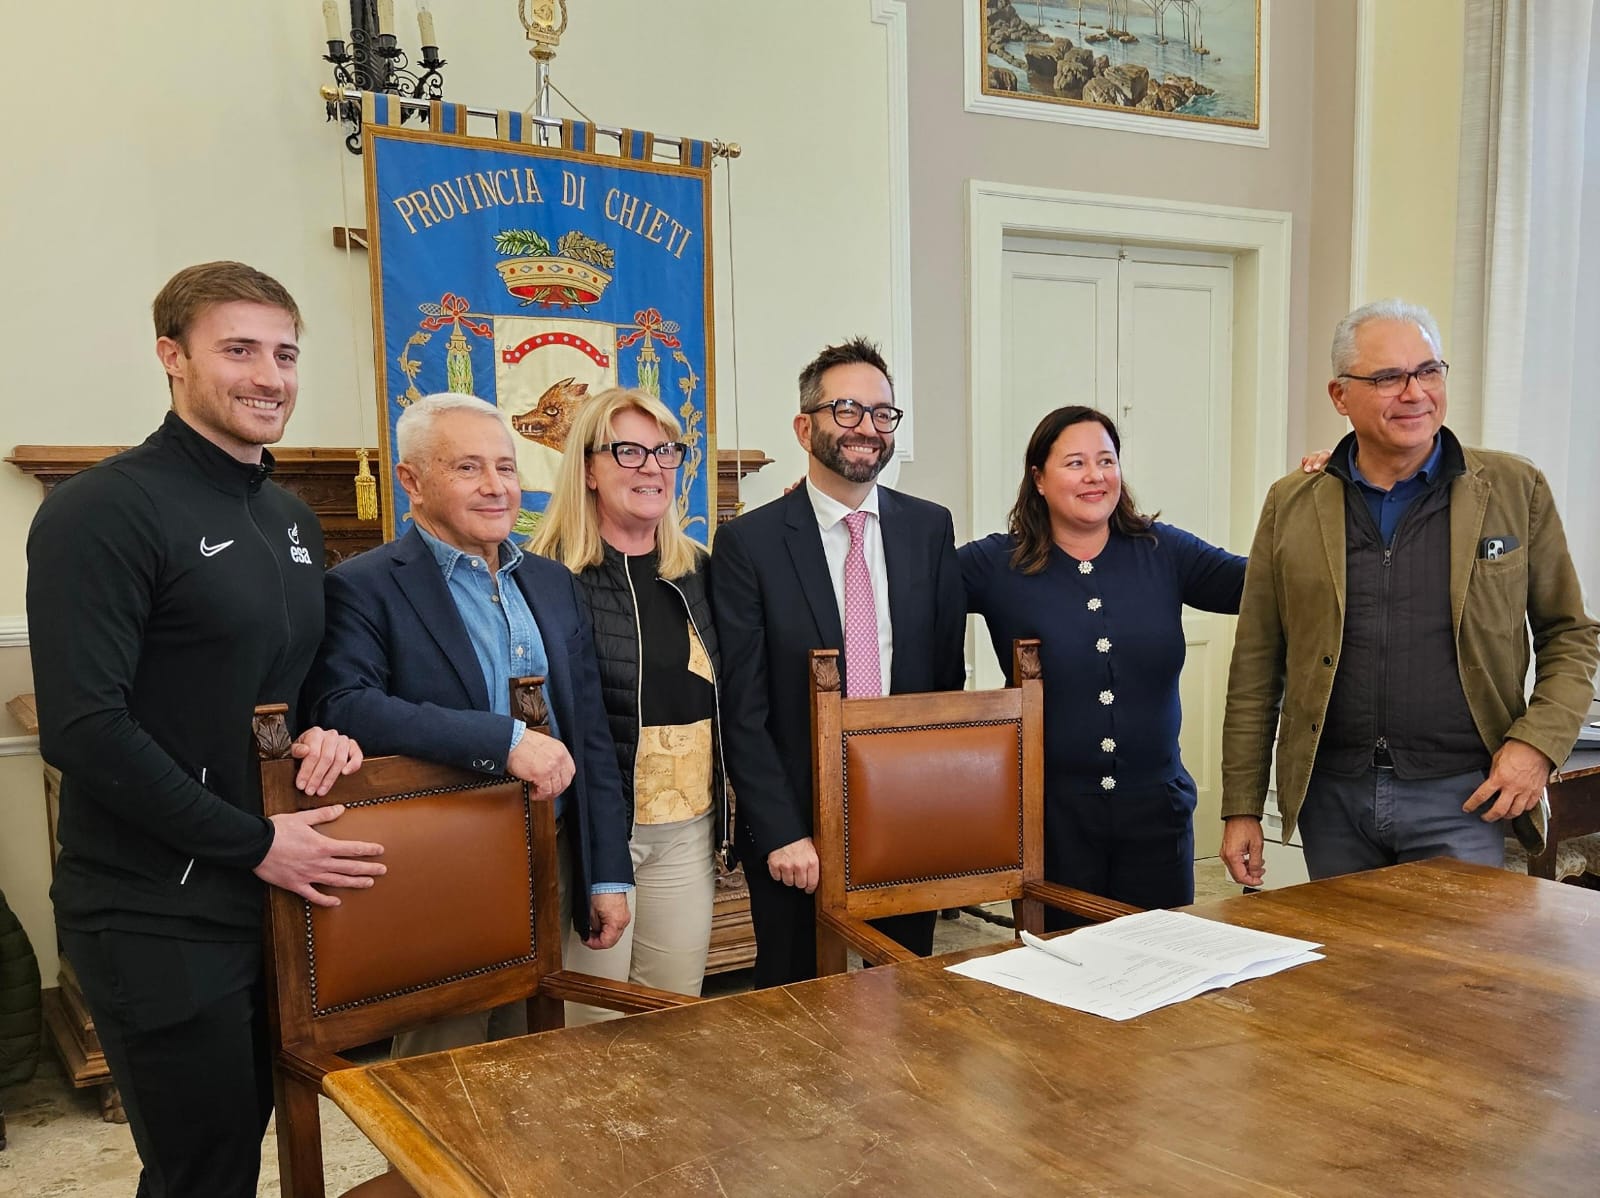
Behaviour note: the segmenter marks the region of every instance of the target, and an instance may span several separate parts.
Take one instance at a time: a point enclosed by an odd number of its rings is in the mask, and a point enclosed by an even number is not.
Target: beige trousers
[[[676,993],[699,995],[705,971],[711,930],[715,880],[711,813],[690,820],[662,825],[635,824],[630,845],[636,886],[629,899],[633,918],[615,946],[599,951],[584,946],[569,926],[562,960],[568,969],[617,981],[625,980]],[[573,1026],[617,1018],[620,1013],[582,1004],[566,1003],[566,1025]]]

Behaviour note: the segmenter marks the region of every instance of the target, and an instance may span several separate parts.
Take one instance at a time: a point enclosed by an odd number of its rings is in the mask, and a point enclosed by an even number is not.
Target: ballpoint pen
[[[1046,941],[1024,930],[1020,934],[1024,943],[1068,964],[1079,967],[1083,967],[1084,963],[1071,956],[1051,942]]]

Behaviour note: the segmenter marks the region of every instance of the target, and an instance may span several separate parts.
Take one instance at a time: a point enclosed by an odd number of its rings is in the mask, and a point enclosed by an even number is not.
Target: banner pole
[[[326,85],[320,89],[319,96],[326,102],[350,101],[359,105],[364,93],[358,89]],[[713,157],[728,159],[739,157],[742,153],[741,144],[713,139],[708,142]],[[469,117],[492,120],[498,117],[500,109],[465,105],[464,109]],[[528,113],[527,119],[546,129],[559,130],[562,122],[559,118]],[[621,140],[624,131],[620,126],[594,124],[593,129],[598,134]],[[391,96],[389,101],[410,109],[425,111],[429,108],[429,101],[414,101]],[[657,135],[654,142],[658,146],[679,148],[685,139],[673,136]]]

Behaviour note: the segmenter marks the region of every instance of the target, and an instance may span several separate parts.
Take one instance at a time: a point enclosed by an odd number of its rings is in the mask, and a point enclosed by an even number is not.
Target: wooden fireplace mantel
[[[274,447],[274,480],[306,502],[317,515],[323,529],[327,566],[382,543],[384,522],[381,509],[377,520],[363,521],[357,517],[354,484],[359,452],[353,447],[289,447]],[[120,1101],[111,1082],[69,964],[63,956],[60,989],[47,991],[52,1032],[77,1086],[100,1085],[107,1119],[121,1119]],[[718,875],[708,973],[740,968],[754,960],[754,943],[748,915],[748,896],[740,870]],[[46,494],[69,477],[126,448],[106,445],[17,445],[6,461],[39,481]],[[739,481],[773,461],[759,450],[721,450],[717,454],[716,523],[722,524],[741,512]],[[45,786],[53,851],[59,777],[47,767]],[[20,696],[11,708],[19,718],[32,713],[32,696]],[[370,451],[375,472],[378,454]]]
[[[357,469],[357,449],[349,447],[306,447],[284,446],[271,449],[276,465],[273,479],[303,500],[316,512],[323,528],[328,566],[382,543],[383,513],[373,522],[357,518],[353,482]],[[38,480],[46,494],[65,479],[127,448],[122,446],[90,445],[18,445],[5,461]],[[773,460],[757,449],[717,451],[717,524],[723,524],[741,511],[739,480],[761,469]],[[379,453],[373,449],[368,452],[376,471]]]

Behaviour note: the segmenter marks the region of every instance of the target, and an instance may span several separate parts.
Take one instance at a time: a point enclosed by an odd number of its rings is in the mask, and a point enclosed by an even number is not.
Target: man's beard
[[[855,443],[859,445],[877,444],[882,447],[875,461],[861,460],[847,456],[843,451],[845,437],[854,437],[854,433],[843,433],[829,436],[817,430],[812,437],[812,454],[825,466],[848,481],[859,484],[873,481],[882,471],[892,455],[893,443],[884,439],[874,443],[864,438],[857,439]]]

